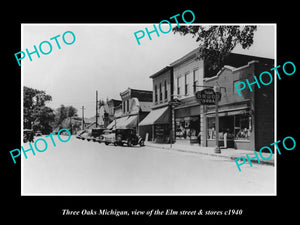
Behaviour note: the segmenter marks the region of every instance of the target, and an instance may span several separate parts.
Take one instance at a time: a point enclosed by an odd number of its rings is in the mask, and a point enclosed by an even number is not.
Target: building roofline
[[[215,79],[219,79],[219,77],[224,70],[226,69],[231,70],[232,74],[233,73],[240,70],[248,67],[252,64],[259,63],[259,61],[257,60],[253,60],[249,62],[248,61],[247,65],[242,66],[237,68],[231,66],[225,65],[221,68],[215,76],[211,77],[203,78],[203,80],[207,82],[208,81],[214,80]]]
[[[198,50],[199,52],[200,47],[197,48],[191,51],[182,57],[178,59],[171,63],[170,64],[171,67],[175,66],[189,59],[195,55],[197,55]]]
[[[157,72],[153,74],[150,76],[148,77],[150,78],[154,78],[158,76],[171,69],[171,67],[169,66],[167,66]]]

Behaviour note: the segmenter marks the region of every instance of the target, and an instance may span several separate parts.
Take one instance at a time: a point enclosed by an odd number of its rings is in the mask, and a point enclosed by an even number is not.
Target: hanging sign
[[[204,105],[214,105],[215,103],[216,94],[215,94],[214,90],[209,88],[210,89],[206,89],[199,91],[198,90],[195,94],[197,101]],[[217,93],[217,98],[219,102],[221,99],[221,93]]]

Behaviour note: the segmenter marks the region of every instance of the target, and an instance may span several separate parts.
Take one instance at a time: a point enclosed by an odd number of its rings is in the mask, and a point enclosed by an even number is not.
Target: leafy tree
[[[196,42],[199,42],[200,46],[199,53],[199,58],[204,59],[206,63],[209,74],[219,71],[223,65],[224,60],[236,46],[236,45],[240,44],[243,49],[249,48],[253,43],[254,33],[257,29],[257,26],[194,26],[186,26],[174,27],[173,30],[174,34],[178,33],[184,36],[184,35],[191,34],[193,38],[196,38]]]
[[[23,123],[24,128],[31,129],[35,131],[39,130],[44,134],[50,133],[52,128],[51,127],[51,122],[53,122],[54,118],[54,114],[52,109],[46,106],[45,107],[45,102],[53,100],[51,96],[46,94],[45,91],[43,91],[31,88],[24,86],[23,93],[24,94],[23,99],[23,110],[24,108],[23,114],[24,118]]]
[[[63,104],[58,108],[56,109],[55,114],[55,119],[53,127],[58,130],[64,128],[65,128],[71,131],[74,126],[77,128],[77,124],[75,120],[72,120],[73,117],[77,117],[77,109],[72,106],[64,106]]]

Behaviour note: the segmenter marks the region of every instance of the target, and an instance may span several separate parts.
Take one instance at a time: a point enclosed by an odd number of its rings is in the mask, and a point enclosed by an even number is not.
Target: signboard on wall
[[[195,94],[197,101],[201,103],[203,105],[214,105],[215,103],[216,94],[213,89],[203,89],[205,90],[197,91]],[[219,102],[221,99],[221,93],[217,93],[217,98]]]

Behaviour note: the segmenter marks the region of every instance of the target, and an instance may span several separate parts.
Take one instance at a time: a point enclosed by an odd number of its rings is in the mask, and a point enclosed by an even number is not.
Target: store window
[[[234,126],[235,132],[235,139],[238,140],[249,140],[251,129],[251,118],[250,116],[246,114],[241,114],[243,115],[236,115],[235,118],[235,128]]]
[[[176,118],[176,139],[185,139],[189,140],[189,139],[197,141],[200,130],[200,117],[198,116],[194,116],[192,117],[188,117]]]
[[[227,137],[228,139],[241,140],[249,140],[251,131],[251,118],[252,117],[247,114],[238,114],[240,115],[229,116],[219,117],[219,138],[222,139],[224,138],[224,134],[227,133]],[[207,118],[207,138],[210,139],[215,139],[216,137],[215,122],[215,117],[211,117]]]

